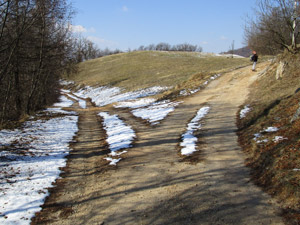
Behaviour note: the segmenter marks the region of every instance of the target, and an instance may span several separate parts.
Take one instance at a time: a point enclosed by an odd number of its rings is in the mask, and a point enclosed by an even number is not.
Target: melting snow
[[[264,136],[260,133],[270,133],[275,132],[279,130],[279,128],[275,127],[270,127],[266,128],[258,133],[254,134],[254,138],[253,139],[258,143],[266,143],[270,140],[266,138],[264,140],[263,138]],[[276,136],[273,138],[273,142],[277,142],[287,139],[287,138],[280,136]]]
[[[75,84],[75,82],[74,81],[60,80],[60,83],[59,81],[60,85],[65,86],[66,85]]]
[[[112,157],[113,156],[118,156],[121,154],[125,153],[127,151],[123,151],[122,153],[117,153],[119,150],[131,147],[132,142],[135,137],[135,133],[134,132],[130,126],[126,125],[119,119],[117,115],[109,115],[108,113],[104,112],[100,112],[99,115],[104,118],[103,124],[107,134],[107,142],[108,142]],[[115,165],[118,161],[119,163],[120,158],[112,160],[109,156],[106,160],[111,161],[110,165]]]
[[[61,95],[59,98],[60,102],[58,103],[56,103],[52,106],[59,107],[70,107],[72,106],[74,102],[66,97],[67,96]]]
[[[275,136],[273,139],[274,142],[279,142],[285,140],[289,139],[288,138],[281,136]]]
[[[66,95],[73,99],[77,101],[78,101],[80,108],[86,109],[86,101],[76,97],[76,96],[69,94]]]
[[[62,89],[61,88],[61,93],[64,93],[62,94],[66,93],[70,93],[71,91],[70,90]]]
[[[75,93],[78,96],[84,98],[91,98],[94,103],[98,106],[103,106],[117,102],[132,100],[139,98],[155,95],[159,93],[168,89],[167,87],[153,87],[137,91],[131,92],[121,93],[121,89],[116,87],[101,87],[95,88],[87,86],[83,89],[82,89]]]
[[[109,165],[115,165],[116,167],[117,164],[121,159],[122,158],[114,159],[110,157],[105,157],[107,158],[103,158],[106,159],[108,161],[110,161]]]
[[[181,149],[181,154],[184,155],[189,155],[196,151],[196,146],[197,138],[193,135],[194,131],[201,128],[201,124],[199,124],[199,121],[203,118],[204,118],[207,113],[209,112],[210,108],[211,107],[202,107],[202,108],[198,110],[197,114],[191,121],[188,125],[186,133],[182,135],[182,138],[183,140],[180,144],[180,146],[184,147]]]
[[[31,219],[35,213],[41,210],[40,206],[44,203],[44,199],[48,196],[48,188],[53,186],[53,182],[59,177],[60,173],[59,168],[66,166],[66,161],[65,157],[69,152],[69,143],[73,138],[78,129],[77,124],[78,117],[69,115],[62,117],[54,118],[46,121],[42,120],[33,121],[25,123],[23,129],[5,130],[0,130],[0,147],[14,145],[14,149],[8,151],[2,150],[0,153],[0,176],[1,180],[0,195],[0,224],[29,224]]]
[[[147,106],[156,101],[154,98],[145,98],[141,99],[130,101],[121,102],[114,106],[116,108],[139,108]]]
[[[181,102],[172,102],[165,100],[167,101],[156,102],[145,108],[136,109],[132,111],[133,115],[149,121],[152,125],[158,124],[159,122],[160,121],[164,119],[170,112],[174,111],[175,107]]]
[[[250,112],[251,109],[249,105],[245,105],[244,107],[240,112],[240,119],[241,119],[245,117],[247,116],[245,115],[249,112]]]
[[[269,127],[265,129],[264,128],[264,132],[275,132],[279,130],[277,127]]]

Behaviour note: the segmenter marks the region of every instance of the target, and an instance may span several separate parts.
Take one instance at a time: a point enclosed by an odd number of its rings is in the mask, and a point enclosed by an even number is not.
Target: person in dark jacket
[[[256,65],[258,60],[258,56],[256,52],[256,51],[251,52],[254,54],[251,56],[251,61],[253,62],[252,71],[255,71]]]

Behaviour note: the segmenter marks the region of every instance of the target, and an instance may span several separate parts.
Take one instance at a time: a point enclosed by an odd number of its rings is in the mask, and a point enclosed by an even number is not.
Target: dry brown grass
[[[245,104],[250,104],[252,109],[243,120],[238,119],[239,135],[239,140],[248,157],[247,163],[252,169],[254,180],[272,195],[279,199],[284,209],[284,216],[287,218],[288,224],[300,224],[300,171],[293,169],[300,169],[300,118],[292,123],[291,119],[299,106],[300,93],[298,89],[300,86],[300,54],[294,55],[285,53],[284,55],[278,56],[277,60],[272,66],[269,71],[252,85],[250,96]],[[270,140],[266,143],[256,143],[253,139],[253,134],[258,133],[268,126],[273,126],[281,128],[277,132],[264,134],[265,138]],[[280,60],[288,62],[282,78],[277,81],[275,77],[277,65]],[[288,139],[277,143],[272,141],[275,136],[282,136]]]
[[[143,52],[137,52],[125,53],[103,57],[98,59],[90,60],[79,64],[79,72],[71,75],[67,78],[73,80],[77,83],[92,86],[117,86],[129,91],[155,86],[172,86],[174,87],[190,79],[191,76],[200,73],[212,74],[213,73],[218,73],[238,67],[242,65],[249,65],[249,60],[247,59],[230,58],[210,56],[204,56],[198,53],[176,52],[159,52],[145,51]]]

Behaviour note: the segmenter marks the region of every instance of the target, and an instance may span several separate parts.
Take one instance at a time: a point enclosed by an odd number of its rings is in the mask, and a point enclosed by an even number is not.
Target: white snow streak
[[[123,151],[122,153],[117,153],[119,150],[131,147],[132,142],[135,137],[135,133],[134,132],[130,126],[126,125],[119,119],[117,115],[109,115],[108,113],[104,112],[100,112],[99,115],[104,118],[103,124],[106,131],[107,135],[108,136],[106,141],[108,142],[110,150],[111,150],[111,156],[118,156],[121,154],[125,153],[127,151]],[[118,161],[119,163],[120,158],[114,159],[113,161],[113,159],[109,157],[104,159],[111,161],[110,165],[115,165]]]
[[[140,99],[131,101],[127,101],[121,102],[116,105],[115,104],[115,108],[139,108],[147,106],[156,101],[154,98],[142,98],[144,99]]]
[[[160,102],[156,102],[145,108],[141,108],[133,110],[132,112],[134,116],[139,117],[143,119],[147,120],[153,125],[155,125],[159,123],[159,121],[163,120],[170,112],[174,111],[176,106],[182,102],[174,102],[166,101],[162,101]]]
[[[251,108],[250,109],[250,105],[245,105],[244,107],[240,112],[240,119],[245,118],[247,113],[250,112]]]
[[[196,151],[196,145],[197,139],[193,134],[196,130],[201,128],[201,124],[198,122],[203,118],[204,118],[207,113],[209,112],[210,108],[211,107],[202,107],[202,108],[198,110],[197,114],[191,121],[188,125],[186,133],[182,135],[182,141],[180,144],[180,146],[184,148],[181,149],[181,154],[184,155],[189,155]]]

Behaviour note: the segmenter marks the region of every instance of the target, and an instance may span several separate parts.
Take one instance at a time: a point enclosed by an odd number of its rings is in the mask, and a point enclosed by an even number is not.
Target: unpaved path
[[[244,157],[237,142],[235,119],[238,108],[246,98],[248,91],[248,86],[257,78],[257,73],[252,72],[249,67],[225,74],[208,85],[206,89],[188,98],[169,116],[158,126],[152,127],[141,122],[125,111],[114,111],[129,124],[133,127],[137,135],[137,139],[117,167],[108,167],[103,158],[106,151],[106,146],[103,140],[104,135],[96,115],[97,108],[91,108],[87,110],[80,110],[79,131],[65,171],[64,178],[58,181],[58,187],[53,189],[51,196],[47,200],[42,211],[34,220],[32,224],[172,224],[282,224],[281,218],[277,216],[278,210],[270,198],[257,187],[250,182],[248,169],[244,165]],[[185,131],[186,126],[203,104],[212,107],[209,113],[205,118],[200,140],[200,152],[195,156],[203,159],[196,163],[184,162],[178,153],[178,145],[181,134]],[[266,65],[260,63],[258,70]]]

